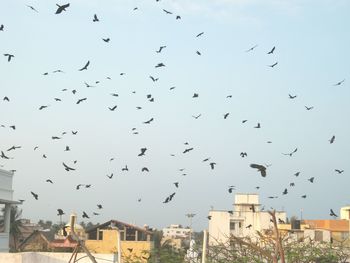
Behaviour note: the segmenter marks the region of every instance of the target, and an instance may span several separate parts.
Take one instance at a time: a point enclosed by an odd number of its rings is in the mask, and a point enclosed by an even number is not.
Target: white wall
[[[10,200],[11,201],[13,197],[12,182],[12,180],[13,174],[4,170],[0,169],[0,199],[6,200]]]
[[[72,253],[63,253],[41,252],[25,252],[23,253],[0,253],[0,262],[3,263],[67,263],[72,255]],[[113,259],[113,254],[93,254],[97,262],[111,262]],[[91,263],[91,261],[88,257],[82,258],[87,255],[83,253],[79,253],[76,259],[83,258],[77,262],[82,263]]]
[[[0,252],[8,252],[9,248],[8,249],[9,243],[9,234],[7,233],[0,233]],[[1,260],[0,262],[2,262]]]
[[[211,218],[209,221],[209,243],[210,245],[214,245],[220,243],[226,243],[230,235],[230,214],[226,211],[209,211],[209,216],[211,216]]]

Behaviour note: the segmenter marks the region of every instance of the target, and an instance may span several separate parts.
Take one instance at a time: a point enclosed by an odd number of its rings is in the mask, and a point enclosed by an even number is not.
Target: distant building
[[[191,230],[189,227],[187,227],[185,228],[178,224],[171,224],[169,227],[163,228],[162,233],[163,231],[163,237],[170,238],[188,238],[190,234]]]
[[[10,172],[0,169],[0,208],[4,208],[3,222],[3,227],[0,231],[0,252],[7,252],[9,251],[10,223],[10,219],[11,207],[12,205],[21,204],[21,203],[13,200],[13,191],[12,186],[13,172]],[[1,211],[0,209],[0,213],[2,213]]]
[[[259,194],[245,194],[241,193],[235,195],[235,201],[233,205],[233,209],[231,210],[220,211],[214,210],[209,211],[209,245],[214,245],[222,243],[226,243],[229,239],[230,235],[233,235],[237,237],[256,237],[256,231],[261,231],[271,229],[273,225],[270,214],[266,211],[260,211]],[[276,217],[279,222],[286,222],[286,213],[282,211],[276,211]]]
[[[111,253],[115,254],[119,252],[120,247],[121,258],[131,260],[135,259],[146,262],[154,245],[152,238],[152,231],[147,227],[140,227],[116,220],[111,220],[107,222],[91,228],[86,231],[88,235],[84,245],[93,253],[102,253],[107,254]]]
[[[33,232],[19,245],[18,250],[22,252],[28,252],[26,251],[37,252],[47,252],[52,250],[50,245],[50,241],[53,240],[54,235],[47,231],[43,231],[37,230]]]

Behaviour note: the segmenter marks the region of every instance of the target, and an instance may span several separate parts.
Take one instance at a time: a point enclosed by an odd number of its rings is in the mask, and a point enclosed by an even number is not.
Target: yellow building
[[[152,232],[147,228],[143,228],[132,225],[115,220],[111,220],[107,222],[86,230],[88,236],[85,242],[86,247],[93,253],[118,253],[120,248],[122,260],[127,260],[138,259],[142,261],[147,261],[148,258],[153,247]]]

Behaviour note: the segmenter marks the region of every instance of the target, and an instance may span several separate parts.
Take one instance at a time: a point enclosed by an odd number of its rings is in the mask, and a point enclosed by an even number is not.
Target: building
[[[226,243],[229,239],[230,235],[233,235],[237,237],[256,237],[256,230],[261,232],[273,228],[273,224],[271,221],[271,217],[269,213],[260,209],[259,196],[258,194],[249,194],[241,193],[235,195],[235,201],[233,205],[233,210],[213,210],[209,211],[209,245],[214,245],[222,243]],[[282,211],[276,211],[276,219],[280,222],[286,222],[286,213]]]
[[[190,234],[191,230],[189,227],[187,227],[185,228],[180,225],[176,224],[171,224],[169,227],[163,228],[162,233],[163,231],[163,237],[166,238],[188,238]]]
[[[4,208],[3,222],[3,226],[0,232],[0,252],[8,252],[9,250],[9,242],[10,224],[10,220],[11,206],[16,204],[20,204],[20,202],[14,201],[13,198],[12,179],[13,181],[13,172],[10,172],[0,169],[0,209]],[[1,214],[1,209],[0,212]]]
[[[143,228],[116,220],[112,220],[91,228],[86,231],[88,235],[84,245],[93,253],[103,253],[108,254],[110,253],[117,254],[120,250],[122,259],[137,259],[141,261],[147,261],[148,258],[153,247],[152,234],[148,227],[143,227]]]
[[[44,231],[36,230],[33,232],[19,245],[18,250],[22,252],[33,251],[40,252],[44,252],[51,251],[50,242],[53,239],[54,235],[48,231]]]

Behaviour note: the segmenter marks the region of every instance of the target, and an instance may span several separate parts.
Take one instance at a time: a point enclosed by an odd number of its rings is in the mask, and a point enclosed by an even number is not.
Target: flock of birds
[[[14,145],[6,149],[1,150],[0,157],[2,161],[13,159],[11,155],[12,152],[22,148],[20,145]],[[269,164],[263,164],[251,163],[250,167],[257,170],[263,178],[268,177],[268,170]],[[66,12],[70,12],[70,3],[58,5],[57,3],[56,9],[52,13],[56,15],[62,15]],[[62,169],[67,172],[73,172],[77,170],[76,165],[78,161],[75,160],[70,163],[62,162]],[[90,215],[85,211],[82,212],[82,218],[90,219],[91,215],[98,216],[103,208],[103,204],[96,204],[95,210]],[[51,140],[62,140],[64,136],[70,134],[73,136],[79,136],[78,131],[73,130],[70,132],[64,132],[59,136],[52,136]],[[15,54],[5,53],[3,55],[8,63],[18,63],[17,59]],[[207,163],[209,169],[214,170],[217,164],[216,161],[212,161],[210,157],[201,160],[203,163]],[[80,66],[82,67],[77,67],[77,71],[88,71],[91,64],[90,59]],[[164,198],[162,202],[166,204],[174,200],[176,192],[174,191]],[[186,154],[194,150],[194,147],[190,146],[187,141],[181,154]],[[139,153],[134,155],[138,158],[146,155],[148,148],[142,146]],[[83,184],[81,183],[74,186],[77,191],[83,188],[91,188],[93,184]],[[298,152],[298,147],[288,152],[280,153],[283,155],[291,157]],[[165,45],[161,45],[154,51],[158,54],[163,52],[168,47]],[[29,191],[32,196],[35,200],[40,200],[40,194],[33,191]],[[3,99],[3,103],[11,103],[12,98],[4,94]],[[92,22],[96,23],[100,22],[99,16],[95,13],[92,17]],[[247,53],[253,52],[259,45],[255,45],[243,51]],[[78,105],[88,100],[87,96],[76,100],[76,104]],[[144,125],[149,125],[156,120],[152,117],[143,122]],[[50,104],[38,106],[38,110],[43,111],[50,107]],[[166,67],[164,63],[160,62],[153,66],[156,69]],[[97,80],[94,84],[84,83],[87,88],[92,88],[99,84]],[[204,36],[206,32],[200,32],[192,36],[195,38],[200,38]],[[229,185],[227,191],[231,194],[237,187],[233,185]],[[7,26],[0,22],[0,33],[7,30]],[[57,208],[57,215],[61,216],[65,214],[63,208]],[[273,55],[276,50],[276,46],[274,46],[265,54]],[[16,130],[16,125],[1,125],[2,128],[8,128]],[[278,61],[265,66],[271,68],[278,67]],[[146,99],[150,102],[154,102],[154,98],[152,94],[148,94]],[[107,108],[110,111],[116,111],[119,106],[113,105]],[[222,117],[225,121],[230,116],[230,112],[225,112]],[[165,9],[161,10],[167,15],[172,15],[174,12]],[[149,76],[152,82],[157,82],[160,77]],[[45,183],[52,184],[55,182],[54,178],[48,178]],[[335,83],[334,86],[340,86],[346,81],[344,79]],[[252,128],[257,129],[261,129],[263,125],[259,122]],[[288,94],[288,99],[293,100],[297,98],[297,95]],[[108,180],[113,180],[114,172],[106,175]],[[247,152],[242,152],[238,155],[245,159],[248,155]],[[127,164],[120,170],[124,172],[130,171]],[[289,190],[287,187],[281,192],[281,195],[287,195]],[[34,12],[39,13],[36,7],[26,5]],[[335,143],[335,134],[329,140],[330,145]],[[315,107],[305,105],[306,111],[311,111]],[[307,179],[311,184],[315,182],[315,177],[311,177]],[[51,72],[55,74],[65,73],[60,69]],[[203,114],[191,115],[196,120],[200,118]],[[136,128],[132,128],[132,134],[136,135],[139,133]],[[140,170],[147,173],[150,169],[144,166]],[[172,182],[176,189],[179,188],[180,182]],[[193,93],[192,99],[199,98],[199,93]],[[111,39],[108,37],[101,39],[108,44]],[[335,169],[334,171],[339,174],[345,172],[341,169]],[[337,217],[332,209],[330,209],[330,216]],[[109,94],[114,97],[119,97],[118,92]],[[67,145],[63,151],[70,151],[71,147]],[[195,52],[198,56],[202,56],[202,52],[198,50]],[[55,97],[54,100],[60,103],[61,98]],[[240,122],[244,125],[249,120],[245,119]],[[232,99],[232,94],[226,96],[226,99]],[[36,151],[41,147],[36,145],[33,150]],[[293,176],[298,177],[301,172],[296,172]],[[291,182],[288,187],[294,187],[295,183]],[[176,20],[180,20],[182,16],[176,15]],[[43,153],[41,158],[47,158],[47,154]],[[118,74],[122,76],[126,75],[125,71]],[[270,199],[278,198],[278,196],[269,196]],[[41,75],[46,76],[51,73],[45,72]],[[173,86],[168,89],[173,90],[177,87]],[[76,95],[77,91],[73,89],[72,93]],[[136,109],[141,110],[142,106],[137,106]],[[140,202],[143,200],[139,197],[136,201]],[[300,198],[307,198],[306,193]],[[184,167],[178,170],[184,172]],[[112,80],[111,76],[105,79]],[[109,161],[114,161],[114,158],[110,158]],[[133,10],[139,10],[136,6]],[[68,89],[62,89],[63,93]],[[257,185],[256,189],[261,188]],[[26,200],[21,199],[22,203]],[[212,219],[209,215],[208,220]],[[186,172],[181,175],[185,176]],[[175,157],[175,154],[170,155]],[[158,3],[160,0],[156,0]],[[270,140],[268,143],[272,143]]]

